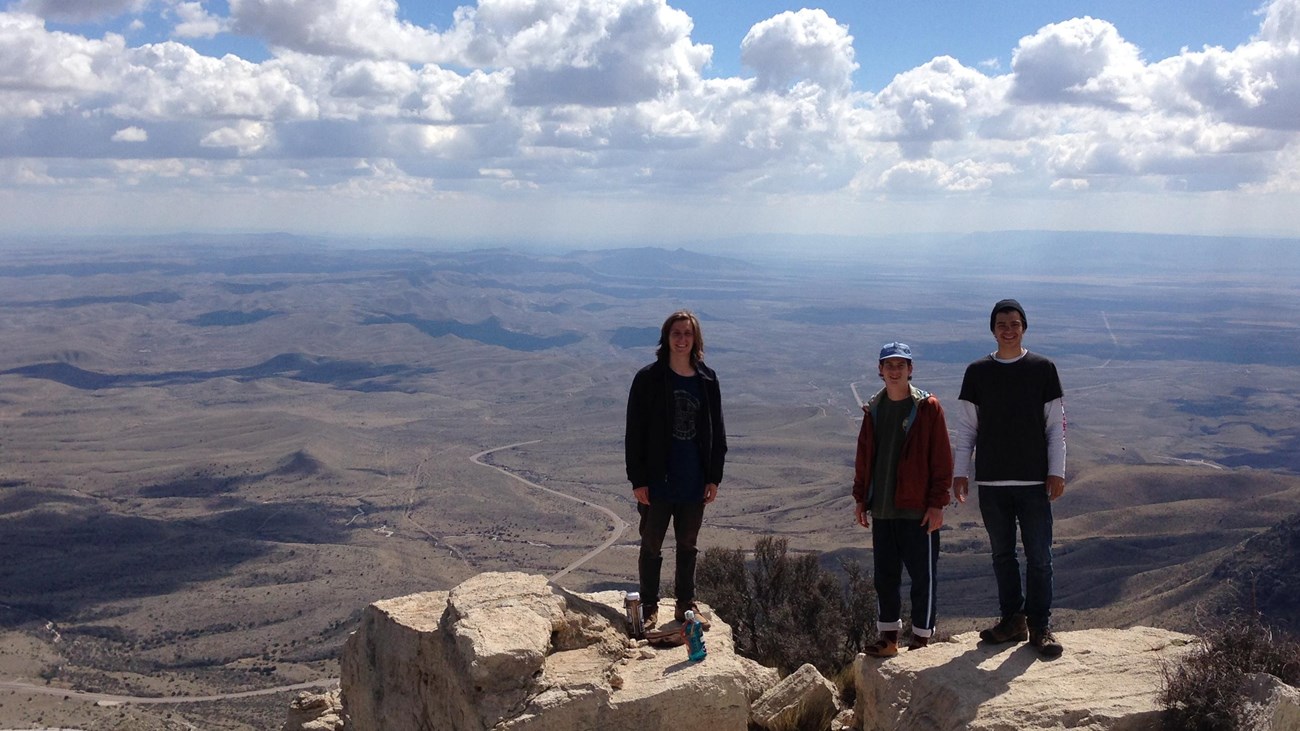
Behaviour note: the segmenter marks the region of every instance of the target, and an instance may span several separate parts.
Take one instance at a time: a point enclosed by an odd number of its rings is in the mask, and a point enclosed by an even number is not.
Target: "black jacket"
[[[656,361],[637,372],[630,389],[627,410],[625,445],[627,477],[633,488],[649,486],[662,480],[666,476],[668,455],[672,436],[674,402],[669,367],[666,362]],[[698,415],[696,439],[706,483],[718,484],[722,481],[724,459],[727,447],[718,380],[715,373],[700,361],[695,366],[701,380],[704,403]]]

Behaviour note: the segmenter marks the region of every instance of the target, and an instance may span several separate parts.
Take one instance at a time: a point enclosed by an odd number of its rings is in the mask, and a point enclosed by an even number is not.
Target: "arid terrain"
[[[725,479],[701,534],[705,545],[749,548],[761,535],[781,535],[797,550],[868,562],[868,533],[854,524],[850,485],[860,399],[876,391],[875,354],[883,341],[906,340],[916,352],[915,383],[954,405],[965,364],[992,349],[987,310],[999,297],[1016,296],[1028,311],[1027,347],[1056,359],[1066,387],[1069,449],[1068,491],[1056,506],[1057,619],[1061,628],[1148,624],[1193,630],[1254,581],[1282,584],[1262,547],[1300,513],[1300,299],[1300,241],[1020,235],[866,242],[810,256],[804,242],[701,245],[696,252],[642,249],[548,253],[504,249],[367,248],[281,237],[6,242],[0,250],[0,672],[0,728],[277,729],[292,691],[232,699],[222,695],[336,678],[339,648],[369,601],[451,585],[486,569],[556,574],[613,537],[612,545],[556,580],[573,589],[631,588],[635,583],[635,510],[623,472],[622,437],[627,388],[636,369],[650,361],[662,318],[685,306],[702,317],[707,361],[720,375],[730,446]],[[988,620],[996,605],[979,509],[972,504],[948,510],[940,572],[942,629],[958,632]],[[1269,589],[1260,605],[1275,615],[1300,616],[1295,590]],[[165,704],[95,702],[71,691],[121,696],[212,700]]]

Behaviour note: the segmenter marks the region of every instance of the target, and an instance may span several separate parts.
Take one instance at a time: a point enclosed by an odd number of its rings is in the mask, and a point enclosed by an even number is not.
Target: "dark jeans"
[[[1050,621],[1053,592],[1053,572],[1051,548],[1053,532],[1053,518],[1050,504],[1044,484],[1025,486],[979,486],[979,506],[990,540],[993,567],[997,583],[1000,612],[1003,618],[1024,611],[1030,628],[1048,628]],[[1017,522],[1023,545],[1026,565],[1024,593],[1021,588],[1020,569],[1016,554]]]
[[[676,569],[675,576],[675,597],[678,603],[688,603],[695,599],[695,571],[697,552],[696,542],[702,523],[705,504],[701,501],[688,503],[668,502],[655,502],[648,506],[638,503],[640,518],[639,586],[642,604],[647,614],[658,606],[659,590],[662,559],[662,547],[670,521],[674,527]]]
[[[901,630],[901,590],[902,570],[905,566],[911,583],[911,622],[915,634],[927,637],[933,633],[936,617],[937,565],[939,554],[939,530],[928,534],[918,519],[873,519],[872,527],[874,586],[878,597],[879,617],[878,630]]]

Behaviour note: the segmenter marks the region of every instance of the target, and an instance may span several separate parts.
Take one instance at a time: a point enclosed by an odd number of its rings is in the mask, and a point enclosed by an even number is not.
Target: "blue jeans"
[[[1023,611],[1030,628],[1049,628],[1053,595],[1053,572],[1051,548],[1053,533],[1053,519],[1050,502],[1043,484],[1025,486],[979,486],[979,506],[990,541],[993,567],[997,583],[1000,612],[1004,618]],[[1026,568],[1023,594],[1016,550],[1017,522],[1024,549]]]

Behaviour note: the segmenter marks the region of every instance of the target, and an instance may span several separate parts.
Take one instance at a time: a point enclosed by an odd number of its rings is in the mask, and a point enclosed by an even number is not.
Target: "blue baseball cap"
[[[912,353],[910,348],[907,344],[895,341],[887,344],[882,347],[880,351],[879,360],[882,361],[888,358],[901,358],[912,361]]]

